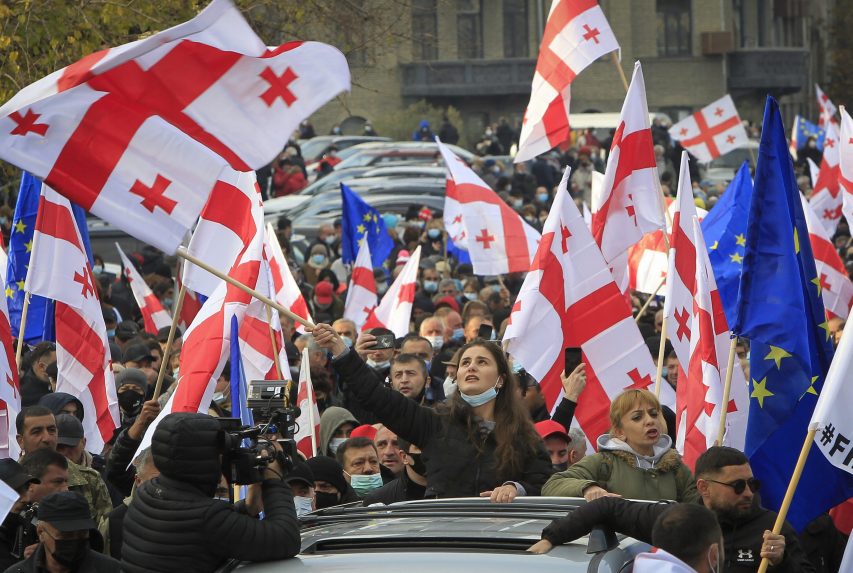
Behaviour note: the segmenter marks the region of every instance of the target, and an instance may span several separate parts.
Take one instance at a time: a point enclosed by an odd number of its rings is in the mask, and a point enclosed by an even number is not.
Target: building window
[[[480,0],[457,0],[457,46],[459,59],[479,59],[483,57],[482,14]]]
[[[528,4],[527,0],[504,0],[503,5],[503,24],[504,46],[504,56],[510,58],[520,58],[529,56],[528,28]]]
[[[658,56],[674,56],[691,55],[691,0],[657,0],[656,4],[657,22],[657,36]]]
[[[413,60],[434,60],[438,59],[437,34],[437,0],[412,0],[412,12]]]

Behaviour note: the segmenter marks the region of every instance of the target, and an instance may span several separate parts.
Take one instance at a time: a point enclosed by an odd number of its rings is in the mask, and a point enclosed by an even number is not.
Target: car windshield
[[[301,144],[300,148],[302,156],[306,161],[311,161],[319,158],[320,154],[331,144],[331,140],[323,138],[312,138],[314,139],[306,140],[304,144]]]

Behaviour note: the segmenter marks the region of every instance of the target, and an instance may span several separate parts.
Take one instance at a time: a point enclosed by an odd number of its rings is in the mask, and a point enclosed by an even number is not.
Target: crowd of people
[[[314,240],[294,235],[286,215],[278,219],[277,236],[317,327],[300,334],[291,318],[280,316],[291,376],[297,378],[304,348],[321,417],[318,456],[296,462],[290,471],[271,463],[243,502],[231,505],[220,462],[222,427],[212,418],[232,415],[228,366],[218,381],[209,414],[172,414],[157,427],[150,447],[134,458],[146,431],[173,390],[180,369],[181,337],[166,352],[167,329],[153,335],[140,328],[140,314],[126,280],[107,273],[99,256],[94,271],[108,333],[122,423],[103,451],[88,452],[83,430],[84,406],[77,398],[57,391],[56,346],[46,341],[27,349],[21,365],[22,410],[15,422],[21,460],[0,460],[0,478],[21,496],[0,528],[0,565],[11,571],[91,571],[200,570],[186,555],[205,555],[204,569],[228,557],[262,560],[288,557],[300,551],[297,515],[345,503],[369,504],[442,497],[487,497],[494,503],[511,503],[518,495],[583,497],[590,503],[546,528],[532,552],[541,552],[581,536],[600,523],[654,544],[687,563],[714,562],[713,571],[754,571],[761,557],[769,558],[774,571],[837,571],[845,538],[825,515],[799,536],[787,526],[779,536],[769,532],[776,514],[760,507],[759,482],[743,453],[726,447],[711,447],[690,470],[675,450],[675,415],[646,390],[627,390],[611,402],[609,434],[587,437],[572,424],[576,405],[585,398],[586,372],[583,364],[562,376],[564,398],[550,413],[538,382],[499,345],[524,277],[520,274],[482,277],[446,253],[441,215],[415,206],[402,218],[388,213],[382,218],[395,246],[387,260],[372,273],[381,297],[418,246],[422,254],[408,335],[398,338],[382,327],[359,332],[356,323],[342,316],[351,272],[341,261],[341,222],[321,226]],[[514,209],[539,230],[547,214],[563,165],[573,166],[570,191],[576,201],[588,203],[592,171],[603,171],[609,143],[582,131],[565,151],[557,150],[511,168],[495,159],[476,159],[472,167]],[[149,247],[131,256],[166,309],[173,307],[175,262]],[[654,131],[665,193],[672,192],[680,149],[657,123]],[[660,341],[661,303],[654,299],[637,323],[656,361]],[[853,250],[847,225],[842,222],[833,240],[853,276]],[[699,183],[693,190],[697,203],[711,208],[724,189]],[[288,146],[274,173],[298,169],[299,147]],[[677,360],[667,345],[663,372],[667,383],[677,386]],[[711,524],[689,543],[678,534],[684,521]],[[153,399],[154,382],[164,360],[167,364],[163,396]],[[504,149],[503,122],[498,122],[492,143]],[[631,304],[636,315],[648,297],[635,292]],[[741,341],[737,353],[747,367],[748,343]],[[396,339],[391,345],[376,347],[382,335]],[[637,504],[626,499],[673,502],[669,504]],[[844,321],[834,320],[829,325],[838,336]]]

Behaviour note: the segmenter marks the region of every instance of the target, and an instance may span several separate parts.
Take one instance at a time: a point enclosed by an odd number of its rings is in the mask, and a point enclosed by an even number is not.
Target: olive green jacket
[[[100,475],[96,470],[74,463],[68,460],[68,486],[70,491],[76,491],[85,497],[89,505],[92,516],[96,524],[100,524],[113,508],[110,496],[107,487]]]
[[[699,497],[692,474],[675,450],[670,450],[664,453],[652,469],[641,469],[637,467],[636,457],[628,452],[620,451],[603,451],[583,458],[565,471],[556,473],[547,481],[542,490],[542,496],[583,497],[583,490],[591,485],[597,485],[612,493],[620,494],[623,498],[645,500],[674,500],[680,502],[695,502]]]

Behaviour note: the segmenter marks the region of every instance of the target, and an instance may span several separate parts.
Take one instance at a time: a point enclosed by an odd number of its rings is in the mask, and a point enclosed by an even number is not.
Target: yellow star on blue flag
[[[384,221],[377,210],[364,201],[361,197],[344,184],[341,184],[342,208],[341,223],[342,227],[341,248],[342,260],[346,265],[354,262],[357,256],[360,239],[366,238],[370,249],[373,267],[380,267],[394,248],[394,243],[386,229]]]

